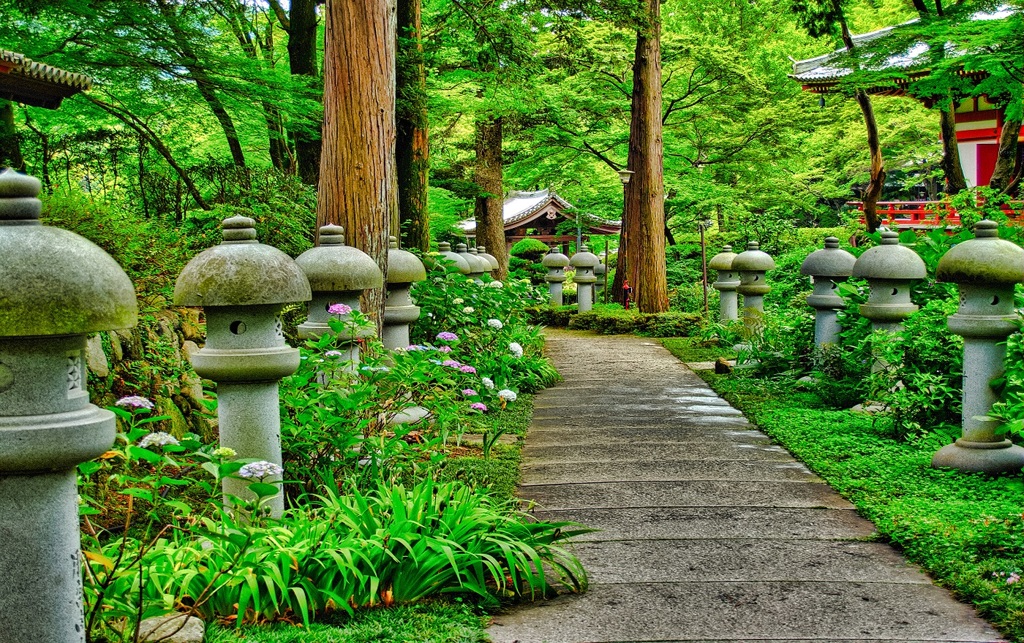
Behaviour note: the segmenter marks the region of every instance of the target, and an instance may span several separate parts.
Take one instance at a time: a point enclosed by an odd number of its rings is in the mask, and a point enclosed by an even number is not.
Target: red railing
[[[921,229],[961,225],[961,219],[955,209],[940,201],[889,201],[877,203],[876,212],[887,226],[897,229]],[[1002,211],[1012,220],[1024,219],[1024,202],[1013,202],[1001,206]],[[848,202],[847,205],[853,206],[863,213],[863,202]],[[861,214],[861,223],[865,221]]]

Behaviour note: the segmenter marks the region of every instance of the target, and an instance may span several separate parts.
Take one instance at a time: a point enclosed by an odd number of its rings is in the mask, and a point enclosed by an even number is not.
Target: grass
[[[889,420],[829,408],[816,395],[796,390],[794,383],[700,372],[707,382],[770,436],[781,444],[856,506],[859,512],[876,524],[881,539],[903,550],[908,559],[928,572],[940,584],[952,590],[957,597],[972,604],[1010,640],[1024,643],[1024,582],[1007,584],[1011,574],[1024,574],[1024,482],[1018,477],[995,478],[930,468],[931,455],[943,444],[933,436],[906,442],[893,440]]]
[[[488,640],[484,630],[487,618],[476,614],[472,608],[462,603],[429,602],[414,605],[358,611],[352,618],[339,617],[335,623],[314,623],[307,629],[285,624],[250,627],[237,629],[214,624],[207,628],[206,643],[236,643],[240,641],[251,643],[414,643],[483,643]]]
[[[696,362],[715,361],[720,357],[731,359],[735,357],[735,353],[731,348],[715,345],[707,345],[698,338],[688,337],[681,337],[677,338],[664,338],[660,340],[667,349],[682,362]]]

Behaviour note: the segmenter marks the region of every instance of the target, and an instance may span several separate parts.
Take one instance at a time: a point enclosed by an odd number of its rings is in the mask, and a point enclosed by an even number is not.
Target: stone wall
[[[134,329],[99,333],[89,337],[87,344],[87,360],[89,371],[89,387],[93,403],[102,406],[111,406],[122,396],[137,395],[149,398],[156,403],[159,414],[170,418],[161,423],[160,429],[179,437],[187,432],[194,432],[209,440],[216,436],[216,413],[207,409],[213,398],[204,398],[202,381],[192,368],[189,357],[201,347],[205,336],[205,323],[199,309],[181,308],[164,308],[140,313],[139,323]]]

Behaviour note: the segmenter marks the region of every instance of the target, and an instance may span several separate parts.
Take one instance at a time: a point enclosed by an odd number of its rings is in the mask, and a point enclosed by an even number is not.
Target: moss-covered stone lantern
[[[312,298],[309,304],[307,320],[298,326],[298,336],[302,339],[315,339],[330,332],[329,320],[333,317],[343,320],[348,319],[348,313],[331,313],[331,307],[340,304],[354,311],[360,310],[360,298],[364,290],[383,287],[383,275],[376,263],[366,254],[357,248],[345,244],[345,229],[336,225],[324,225],[319,232],[320,245],[305,252],[296,259],[297,264],[306,276],[312,291]],[[370,328],[360,336],[339,337],[337,343],[343,360],[357,366],[359,359],[358,339],[376,335]]]
[[[801,274],[811,276],[813,280],[813,293],[807,297],[807,304],[815,309],[815,343],[818,348],[828,344],[835,344],[838,340],[841,328],[837,319],[837,313],[844,305],[844,300],[835,293],[839,284],[846,280],[852,273],[856,258],[850,253],[839,248],[839,238],[829,236],[824,241],[824,247],[809,254],[800,267]]]
[[[596,279],[594,286],[594,293],[595,301],[599,299],[604,291],[605,285],[605,277],[607,273],[607,268],[605,264],[600,262],[600,257],[599,262],[594,268],[594,272]]]
[[[552,306],[559,306],[563,305],[563,284],[566,279],[565,272],[565,268],[569,265],[570,261],[568,257],[560,252],[556,246],[552,246],[542,260],[542,265],[549,270],[544,280],[548,283],[550,302]]]
[[[739,253],[733,260],[731,267],[733,271],[739,274],[740,283],[736,291],[744,297],[743,314],[743,321],[749,333],[759,333],[763,324],[762,320],[764,312],[763,303],[763,296],[772,290],[766,281],[766,272],[773,270],[775,266],[774,260],[766,253],[759,249],[759,242],[751,241],[744,252]]]
[[[481,284],[483,273],[490,270],[490,264],[476,255],[469,252],[467,245],[463,243],[459,243],[456,247],[457,254],[463,258],[469,266],[470,270],[468,276],[475,281]]]
[[[446,270],[450,272],[456,271],[464,275],[470,275],[471,269],[467,261],[460,255],[452,251],[450,243],[446,242],[439,242],[437,256],[451,263],[446,266]]]
[[[1010,440],[996,435],[995,430],[1000,422],[984,418],[998,398],[989,383],[1003,372],[1006,353],[1005,339],[1017,329],[1017,316],[1014,309],[1014,285],[1024,281],[1024,251],[1014,243],[999,238],[997,223],[983,219],[975,227],[976,238],[956,245],[940,259],[936,272],[938,280],[958,284],[960,299],[959,310],[948,319],[949,331],[964,337],[962,409],[962,437],[939,450],[932,459],[932,466],[954,468],[962,471],[992,474],[1019,473],[1024,467],[1024,448],[1012,444]]]
[[[717,271],[717,279],[711,286],[720,292],[720,322],[726,322],[738,319],[738,300],[737,289],[740,284],[739,274],[732,267],[733,261],[738,254],[732,252],[732,245],[725,245],[720,253],[715,255],[708,263],[708,267]]]
[[[0,565],[4,577],[0,592],[0,640],[21,643],[79,643],[85,640],[81,577],[79,508],[75,467],[106,452],[115,440],[115,416],[89,403],[85,357],[86,338],[90,333],[133,327],[137,319],[137,303],[132,283],[115,261],[96,245],[73,233],[41,224],[40,180],[8,170],[0,174],[0,423]]]
[[[577,285],[577,300],[579,312],[587,312],[592,310],[594,298],[593,294],[594,284],[597,279],[593,271],[600,262],[598,257],[590,252],[586,245],[582,245],[577,253],[572,256],[570,263],[576,270],[573,280]]]
[[[284,305],[310,301],[311,292],[308,280],[296,262],[277,248],[257,242],[254,219],[237,215],[222,221],[223,242],[194,257],[181,272],[175,285],[174,302],[178,306],[203,306],[207,322],[206,345],[191,357],[196,373],[217,383],[220,444],[236,451],[238,457],[282,465],[280,432],[279,379],[295,372],[299,365],[299,351],[286,344],[280,314]],[[251,481],[229,478],[223,484],[225,494],[250,502],[256,499],[246,488]],[[266,499],[265,508],[275,517],[281,515],[284,505],[283,494]],[[273,482],[281,479],[279,475],[267,475],[263,482]]]
[[[387,283],[387,297],[385,306],[382,339],[384,346],[390,350],[409,347],[409,325],[419,318],[420,310],[413,302],[411,295],[412,284],[426,279],[425,267],[417,256],[407,251],[398,248],[397,240],[393,235],[389,240]]]

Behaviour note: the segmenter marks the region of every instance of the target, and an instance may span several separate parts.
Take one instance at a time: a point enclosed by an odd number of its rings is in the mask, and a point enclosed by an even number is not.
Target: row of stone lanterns
[[[577,253],[570,258],[558,251],[557,247],[552,246],[542,260],[542,265],[549,269],[545,279],[548,285],[550,303],[555,306],[563,306],[563,285],[566,279],[565,268],[571,265],[575,270],[573,281],[577,286],[578,312],[586,312],[591,311],[596,298],[603,290],[603,281],[599,278],[606,274],[607,269],[597,256],[590,252],[587,245],[582,245]]]

